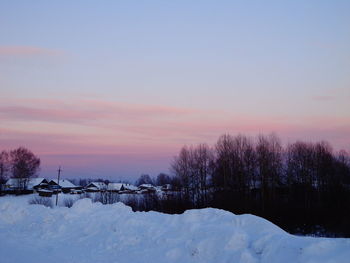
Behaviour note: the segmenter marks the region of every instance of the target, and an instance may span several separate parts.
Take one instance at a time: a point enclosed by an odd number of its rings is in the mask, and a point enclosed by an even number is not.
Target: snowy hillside
[[[132,212],[130,208],[120,203],[112,205],[102,205],[98,203],[92,203],[90,199],[78,200],[72,208],[61,207],[52,209],[39,205],[30,205],[23,201],[15,201],[14,197],[0,197],[0,255],[2,263],[11,262],[40,262],[116,262],[120,263],[127,262],[216,262],[285,262],[350,262],[350,239],[336,239],[301,237],[292,236],[271,223],[261,218],[250,215],[242,215],[238,216],[222,210],[212,209],[191,210],[179,215],[170,215],[153,212]]]

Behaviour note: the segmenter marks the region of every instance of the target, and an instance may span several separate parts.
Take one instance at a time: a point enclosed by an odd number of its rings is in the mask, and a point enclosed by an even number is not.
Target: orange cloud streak
[[[130,104],[110,101],[88,100],[79,100],[67,101],[38,99],[6,100],[2,99],[0,109],[0,117],[2,121],[0,127],[0,144],[4,147],[15,147],[19,145],[29,145],[39,152],[48,153],[128,153],[135,152],[146,153],[172,152],[176,153],[178,148],[185,144],[193,144],[202,142],[213,143],[223,133],[255,135],[259,133],[277,132],[287,142],[299,139],[310,140],[328,140],[338,148],[350,148],[350,120],[345,118],[309,118],[297,119],[286,116],[275,118],[267,117],[234,115],[223,112],[151,105]],[[54,130],[59,126],[59,131]]]
[[[54,56],[62,54],[63,52],[61,51],[49,49],[37,47],[25,46],[0,46],[0,56],[12,56],[25,57],[32,56],[45,55]]]

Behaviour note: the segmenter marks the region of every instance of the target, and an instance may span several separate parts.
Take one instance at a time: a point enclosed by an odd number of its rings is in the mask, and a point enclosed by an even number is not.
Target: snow
[[[97,188],[99,190],[103,190],[107,189],[107,185],[103,182],[93,182],[89,183],[86,187],[87,188]]]
[[[154,188],[156,187],[151,184],[142,184],[138,187],[140,188],[149,189],[156,189]]]
[[[131,190],[134,191],[138,190],[138,187],[135,186],[131,184],[125,183],[127,184],[123,184],[125,189],[127,190]]]
[[[36,186],[43,182],[46,179],[44,178],[29,178],[28,180],[27,178],[26,188],[31,190]],[[20,185],[20,180],[22,179],[15,178],[11,178],[9,179],[8,179],[5,185],[12,187],[19,187]]]
[[[77,186],[73,184],[73,183],[68,180],[64,179],[60,179],[62,180],[59,180],[59,185],[63,188],[76,188]],[[52,179],[54,180],[50,180],[52,181],[57,184],[58,184],[58,180],[56,179]]]
[[[92,203],[90,199],[80,199],[76,201],[72,208],[61,207],[49,208],[39,205],[28,205],[28,197],[5,196],[0,198],[0,254],[2,263],[23,262],[119,262],[187,262],[240,262],[244,263],[273,262],[349,262],[350,256],[350,239],[319,238],[294,236],[287,233],[268,221],[252,215],[235,215],[229,212],[213,208],[190,210],[180,215],[171,215],[154,212],[132,212],[131,208],[119,203],[111,205],[103,205],[99,203]]]
[[[121,190],[121,189],[123,185],[123,183],[109,183],[107,186],[107,190],[113,190],[117,191]]]
[[[124,190],[130,190],[134,191],[138,190],[138,187],[135,186],[127,183],[109,183],[107,186],[107,190],[114,191],[120,191],[122,188],[123,185]]]

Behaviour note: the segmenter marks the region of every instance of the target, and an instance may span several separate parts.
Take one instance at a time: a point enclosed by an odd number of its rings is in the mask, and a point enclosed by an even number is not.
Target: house
[[[141,184],[139,187],[139,188],[141,191],[141,193],[152,193],[156,192],[156,187],[151,184]]]
[[[107,190],[107,185],[103,182],[92,182],[90,183],[85,187],[86,191],[91,192],[103,191]]]
[[[156,189],[156,187],[154,185],[150,184],[143,184],[139,185],[139,188],[142,189]]]
[[[166,185],[162,185],[161,188],[162,191],[169,191],[173,189],[171,184],[164,184]]]
[[[82,188],[73,184],[73,183],[66,179],[63,179],[59,180],[59,184],[57,180],[58,179],[54,179],[49,182],[50,187],[49,188],[53,190],[61,189],[63,193],[69,193],[71,190],[80,189]]]
[[[109,183],[107,187],[107,191],[123,193],[133,193],[140,189],[139,188],[133,185],[126,183]]]
[[[38,191],[38,190],[47,189],[49,188],[49,181],[45,179],[39,184],[34,186],[33,188]]]
[[[124,191],[125,189],[123,183],[109,183],[107,186],[107,191],[115,192]]]
[[[124,190],[130,192],[134,192],[138,190],[139,190],[139,188],[131,184],[125,183],[124,185],[123,183],[124,189]]]
[[[44,178],[11,178],[9,179],[8,179],[4,186],[4,190],[6,191],[25,190],[29,190],[31,191],[39,189],[40,187],[48,184],[48,181]]]

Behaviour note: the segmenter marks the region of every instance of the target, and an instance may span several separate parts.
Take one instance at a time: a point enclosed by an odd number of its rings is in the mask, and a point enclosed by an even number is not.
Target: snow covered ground
[[[41,205],[28,205],[28,197],[0,196],[0,262],[52,263],[59,262],[133,262],[178,262],[182,263],[191,262],[270,262],[318,262],[350,262],[350,239],[340,239],[301,237],[290,235],[271,223],[261,218],[250,215],[237,215],[218,209],[209,209],[191,210],[179,215],[170,215],[153,212],[134,212],[128,207],[120,203],[109,205],[103,205],[99,203],[92,203],[90,199],[77,200],[72,208],[61,207],[55,208],[48,208]]]

